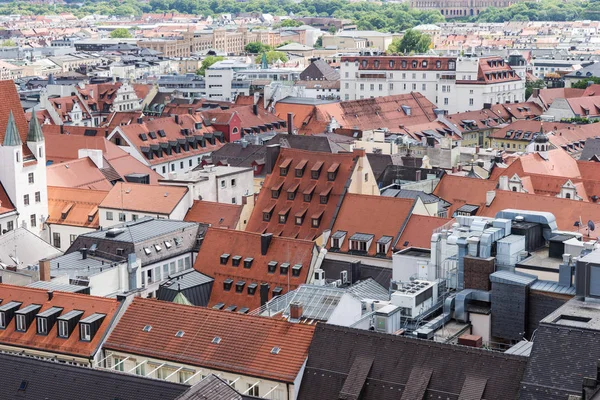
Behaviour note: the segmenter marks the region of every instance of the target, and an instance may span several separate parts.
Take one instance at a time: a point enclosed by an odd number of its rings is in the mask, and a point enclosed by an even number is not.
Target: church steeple
[[[28,142],[40,142],[44,141],[44,137],[38,120],[36,116],[34,110],[29,124],[28,133],[26,140]]]
[[[8,147],[21,146],[22,142],[17,128],[12,110],[11,110],[9,115],[8,122],[3,143],[2,142],[2,146]]]

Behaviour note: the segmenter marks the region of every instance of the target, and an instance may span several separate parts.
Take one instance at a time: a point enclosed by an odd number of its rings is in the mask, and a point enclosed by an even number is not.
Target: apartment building
[[[484,104],[495,104],[525,101],[525,82],[501,57],[484,57],[480,58],[460,57],[398,56],[346,56],[341,58],[341,99],[352,100],[419,92],[440,108],[452,113],[483,109]]]

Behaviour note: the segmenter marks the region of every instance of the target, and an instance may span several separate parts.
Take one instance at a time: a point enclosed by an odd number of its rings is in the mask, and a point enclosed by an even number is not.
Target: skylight
[[[221,338],[217,336],[213,338],[212,343],[215,344],[219,344],[221,342]]]
[[[143,331],[146,332],[150,332],[152,328],[153,327],[149,325],[145,325],[147,326],[144,326]]]
[[[280,350],[281,350],[280,347],[276,347],[278,346],[274,347],[273,347],[271,351],[271,354],[279,354]]]
[[[184,335],[184,331],[180,330],[176,333],[176,335],[175,336],[179,338],[183,337]]]
[[[144,251],[146,255],[150,255],[151,253],[151,249],[149,247],[145,247],[144,250]]]

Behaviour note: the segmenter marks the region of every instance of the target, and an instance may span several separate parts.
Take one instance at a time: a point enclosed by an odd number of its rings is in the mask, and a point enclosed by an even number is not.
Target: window
[[[172,164],[170,165],[172,173],[174,170],[175,172],[175,164]]]
[[[14,222],[12,221],[8,221],[7,224],[7,231],[12,231],[14,228]]]
[[[120,222],[124,222],[126,221],[126,217],[125,213],[119,213],[119,220]]]
[[[279,223],[283,223],[282,224],[286,223],[287,215],[288,214],[280,214],[279,217]]]
[[[30,204],[29,201],[29,195],[27,194],[28,195],[24,195],[24,205],[27,206]]]
[[[113,212],[107,211],[106,214],[106,219],[109,220],[113,220]]]
[[[426,84],[422,84],[422,90],[426,90]]]
[[[469,105],[472,106],[474,105],[474,100],[473,98],[469,98]]]
[[[390,83],[389,85],[389,89],[390,91],[393,90],[393,83]]]
[[[183,261],[183,259],[179,259],[178,262],[178,272],[180,272],[184,270]]]
[[[91,339],[91,328],[89,324],[80,324],[80,336],[82,341],[90,341]]]
[[[28,176],[28,182],[29,184],[33,184],[34,182],[34,173],[29,173]]]
[[[184,168],[184,164],[182,160],[180,163],[180,169],[183,169]]]
[[[361,83],[360,86],[359,85],[361,91],[365,90],[364,89],[364,84]]]
[[[350,249],[354,251],[359,251],[366,252],[367,250],[367,242],[365,241],[351,240],[350,243]]]
[[[77,236],[78,235],[72,234],[70,236],[70,244],[71,244],[76,240]]]
[[[68,338],[69,334],[68,323],[68,321],[63,320],[59,320],[58,323],[58,336],[62,338]]]
[[[320,222],[320,218],[312,218],[312,219],[311,223],[312,227],[319,227]]]
[[[113,365],[114,365],[113,369],[116,371],[118,371],[123,372],[124,370],[124,359],[123,359],[119,357],[113,357]]]
[[[426,68],[428,64],[426,60],[423,60],[422,63],[422,67],[425,68]]]
[[[38,190],[38,192],[35,192],[35,201],[36,203],[40,203],[41,201],[41,194]]]
[[[423,73],[422,76],[423,79],[426,79],[426,73]]]
[[[48,326],[47,325],[47,318],[40,317],[38,318],[37,319],[37,333],[43,335],[47,335],[47,330]]]
[[[247,383],[247,389],[245,393],[245,395],[257,397],[259,397],[259,387],[258,383],[252,384]]]
[[[166,172],[166,166],[162,166],[162,173],[165,174]]]
[[[20,162],[20,153],[18,150],[16,153],[16,161],[17,163]]]
[[[135,372],[136,375],[140,375],[145,376],[146,372],[145,371],[145,365],[146,364],[142,363],[138,365],[136,365]]]
[[[136,214],[132,214],[132,221],[137,221],[138,219],[138,215]]]
[[[413,83],[412,86],[412,90],[416,90],[417,88],[417,87],[416,83]]]
[[[448,98],[444,98],[444,105],[448,105]]]
[[[230,291],[233,281],[232,279],[227,279],[223,281],[223,287],[224,291]]]
[[[437,60],[439,61],[436,61],[436,68],[439,68],[437,69],[441,68],[441,61]]]
[[[30,217],[30,221],[31,227],[36,227],[36,214],[31,214]]]
[[[53,232],[53,246],[60,249],[61,247],[60,233],[57,232]]]
[[[383,84],[379,84],[379,91],[383,91]]]
[[[412,63],[412,68],[417,68],[418,64],[419,63],[415,60],[413,60]]]
[[[236,185],[236,179],[231,179],[231,187],[235,187]]]
[[[374,84],[370,84],[370,90],[373,91],[374,89]]]
[[[21,314],[18,314],[16,317],[16,330],[20,332],[25,332],[27,327],[26,324],[26,316]]]

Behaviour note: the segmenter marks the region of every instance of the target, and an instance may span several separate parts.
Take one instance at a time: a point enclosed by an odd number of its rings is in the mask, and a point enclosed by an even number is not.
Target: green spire
[[[4,140],[2,144],[4,146],[10,147],[15,146],[21,146],[22,142],[15,122],[13,114],[11,109],[9,116],[8,123],[6,129]]]
[[[185,296],[183,293],[180,292],[179,291],[173,300],[173,304],[174,303],[182,305],[193,305]]]
[[[265,52],[263,52],[262,57],[261,64],[261,68],[264,69],[268,69],[268,64],[267,57]]]
[[[44,137],[38,120],[36,116],[35,111],[33,111],[31,119],[29,124],[28,133],[26,140],[28,142],[40,142],[44,141]]]

